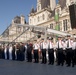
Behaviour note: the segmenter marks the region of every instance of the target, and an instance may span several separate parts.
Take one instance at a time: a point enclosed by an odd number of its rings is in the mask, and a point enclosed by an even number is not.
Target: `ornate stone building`
[[[23,33],[25,30],[28,30],[24,27],[20,25],[27,25],[26,20],[25,20],[25,17],[22,15],[21,16],[17,16],[12,20],[12,23],[6,28],[6,30],[1,34],[1,36],[0,36],[0,41],[2,41],[3,42],[4,41],[4,42],[24,42],[29,39],[28,37],[30,37],[31,38],[33,35],[32,36],[30,35],[30,31],[27,31],[26,33]],[[18,26],[19,24],[20,26]],[[22,33],[23,33],[23,34]]]
[[[5,42],[11,41],[12,42],[16,37],[23,29],[19,27],[16,26],[16,24],[25,24],[25,18],[22,14],[21,16],[16,16],[12,21],[12,22],[6,29],[2,34],[1,36],[2,40],[3,41],[7,41]]]
[[[57,4],[56,5],[56,0],[37,0],[37,9],[32,8],[30,13],[29,16],[29,25],[41,26],[45,26],[49,28],[54,29],[65,32],[70,32],[72,30],[70,21],[69,10],[69,5],[73,4],[74,2],[75,4],[75,0],[59,0]]]

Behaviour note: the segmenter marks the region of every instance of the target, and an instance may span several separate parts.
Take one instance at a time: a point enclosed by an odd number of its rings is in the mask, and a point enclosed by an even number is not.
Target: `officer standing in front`
[[[49,38],[48,43],[48,52],[49,64],[53,65],[54,63],[54,48],[53,50],[54,45],[52,41],[52,38]]]
[[[16,54],[15,56],[16,52],[16,45],[14,43],[12,47],[13,48],[12,53],[12,60],[15,60]]]
[[[18,62],[20,59],[20,44],[18,43],[16,43],[16,58]]]
[[[9,60],[12,60],[12,51],[13,49],[12,44],[9,44]]]
[[[71,36],[69,35],[67,35],[66,48],[66,61],[67,67],[71,66],[72,56],[72,52],[73,40],[71,40]]]
[[[43,63],[46,64],[47,63],[46,54],[47,44],[45,40],[43,39],[42,38],[42,43],[40,45],[41,50],[42,54],[42,65]]]
[[[7,46],[7,59],[9,59],[9,43]]]
[[[74,41],[74,47],[75,51],[74,60],[76,66],[76,37]]]
[[[20,61],[24,61],[25,59],[25,48],[23,43],[20,43]]]
[[[34,54],[34,63],[38,63],[39,61],[39,53],[38,52],[40,47],[37,41],[38,40],[34,40],[34,42],[35,42],[33,46]]]
[[[64,42],[62,41],[62,37],[60,36],[58,37],[57,46],[57,65],[59,65],[63,66],[64,64],[64,54],[63,54]]]
[[[32,62],[32,48],[33,50],[32,45],[30,42],[31,41],[28,41],[27,48],[27,62]]]
[[[76,63],[76,38],[74,38],[73,41],[72,52],[72,67],[74,67]]]

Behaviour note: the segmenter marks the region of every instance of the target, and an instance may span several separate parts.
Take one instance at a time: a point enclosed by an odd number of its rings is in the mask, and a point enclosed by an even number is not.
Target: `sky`
[[[12,18],[13,20],[15,16],[20,16],[22,13],[24,15],[27,22],[28,22],[28,14],[29,14],[32,7],[34,7],[36,10],[37,0],[0,0],[0,34],[2,34],[5,29],[11,24],[12,20]],[[47,1],[48,1],[49,0],[47,0]]]

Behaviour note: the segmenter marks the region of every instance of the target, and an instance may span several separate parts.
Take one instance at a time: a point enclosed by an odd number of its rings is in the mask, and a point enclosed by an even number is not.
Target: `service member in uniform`
[[[54,45],[52,41],[52,38],[49,38],[48,43],[48,52],[49,64],[53,65],[54,63],[54,48],[53,50]]]
[[[47,62],[46,54],[47,46],[47,42],[43,39],[42,38],[42,43],[40,45],[41,50],[42,54],[42,63],[46,64]]]
[[[9,43],[7,46],[7,59],[9,59]]]
[[[5,44],[4,47],[4,58],[7,59],[7,44]]]
[[[72,50],[73,44],[73,40],[71,40],[71,36],[69,35],[67,35],[66,48],[66,61],[67,67],[71,66],[72,56]]]
[[[64,54],[63,54],[64,42],[62,41],[62,37],[60,36],[58,37],[57,46],[57,65],[62,65],[63,67],[64,63]]]
[[[27,60],[27,43],[24,44],[25,48],[25,60]]]
[[[2,59],[5,59],[4,48],[4,43],[2,46]]]
[[[34,42],[35,42],[33,46],[34,54],[34,62],[37,63],[39,62],[39,53],[38,52],[40,47],[37,41],[38,40],[34,40]]]
[[[20,58],[20,44],[18,43],[16,43],[16,58],[19,62]]]
[[[23,43],[21,41],[20,46],[20,61],[24,61],[25,59],[25,48]]]
[[[31,41],[28,41],[27,48],[27,62],[32,62],[32,48],[33,50],[32,45],[30,42]]]
[[[76,39],[75,37],[73,41],[72,52],[72,66],[73,68],[76,62]]]
[[[13,48],[12,51],[12,60],[15,60],[16,56],[16,45],[14,43],[12,47]]]
[[[9,59],[12,60],[12,53],[13,47],[12,49],[12,44],[9,44]]]
[[[2,47],[0,43],[0,60],[2,57]]]
[[[75,53],[74,60],[76,66],[76,39],[75,37],[74,44]]]

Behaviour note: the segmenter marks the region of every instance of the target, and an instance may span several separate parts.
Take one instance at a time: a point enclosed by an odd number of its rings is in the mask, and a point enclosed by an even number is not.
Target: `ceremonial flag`
[[[59,31],[60,29],[60,25],[56,25],[55,28],[55,29]]]
[[[59,14],[57,13],[55,13],[55,21],[58,22],[59,20]]]

